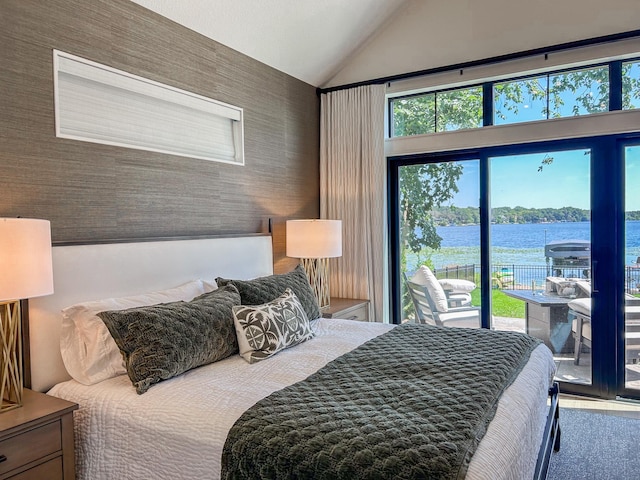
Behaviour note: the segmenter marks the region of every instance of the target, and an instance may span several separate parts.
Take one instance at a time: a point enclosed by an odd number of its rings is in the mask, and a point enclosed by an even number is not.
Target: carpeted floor
[[[640,479],[640,419],[619,416],[569,408],[561,408],[560,414],[561,436],[561,450],[552,455],[549,471],[548,480],[633,480]]]

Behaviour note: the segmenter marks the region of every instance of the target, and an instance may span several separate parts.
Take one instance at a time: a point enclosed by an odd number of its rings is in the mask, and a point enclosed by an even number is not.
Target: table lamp
[[[0,397],[1,401],[0,413],[22,406],[23,380],[22,345],[20,300],[53,293],[52,254],[51,245],[50,222],[46,220],[19,218],[0,218]]]
[[[314,292],[320,308],[329,306],[330,302],[329,275],[329,258],[342,256],[342,222],[338,220],[329,220],[311,219],[309,220],[287,220],[286,225],[286,255],[295,258],[300,258],[310,284]]]

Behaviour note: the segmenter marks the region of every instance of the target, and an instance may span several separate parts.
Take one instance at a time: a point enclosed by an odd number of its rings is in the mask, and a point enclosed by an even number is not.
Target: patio
[[[555,378],[560,381],[588,384],[591,383],[591,357],[590,353],[583,354],[580,361],[580,365],[574,365],[573,353],[556,353],[554,356],[557,370]],[[494,329],[502,331],[516,331],[525,333],[525,318],[495,317],[493,319]],[[640,368],[638,368],[638,378],[640,381]]]
[[[575,365],[573,353],[555,353],[554,358],[557,369],[555,379],[559,381],[582,384],[591,384],[591,354],[590,349],[585,349],[581,355],[579,365]],[[514,331],[525,332],[525,318],[494,317],[493,322],[496,330],[505,331]],[[629,363],[625,365],[626,377],[626,384],[627,388],[636,389],[640,389],[640,356],[636,363]]]
[[[568,298],[564,298],[562,302],[545,301],[545,297],[558,297],[554,295],[544,295],[545,282],[550,273],[549,265],[493,265],[492,272],[494,295],[509,297],[511,301],[525,305],[524,314],[514,311],[496,312],[495,304],[492,325],[495,330],[526,332],[542,339],[552,349],[557,369],[555,380],[579,384],[590,384],[592,376],[591,353],[589,348],[583,346],[578,366],[574,361],[574,338],[567,323]],[[469,264],[438,269],[433,272],[439,280],[455,278],[469,280],[477,283],[479,275],[478,265]],[[625,366],[627,388],[640,389],[640,358],[631,358]],[[629,293],[637,293],[640,282],[640,269],[627,266],[626,281]],[[578,269],[567,267],[565,272],[552,271],[568,277],[588,279],[591,273],[582,267]],[[563,324],[562,338],[560,342],[553,335],[552,317]],[[475,292],[473,305],[479,305],[479,292]],[[540,330],[544,319],[548,323],[546,331]],[[536,291],[532,290],[533,285]]]

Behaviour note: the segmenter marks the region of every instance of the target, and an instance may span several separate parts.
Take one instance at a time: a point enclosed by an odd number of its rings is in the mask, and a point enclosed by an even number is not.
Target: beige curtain
[[[385,322],[387,313],[386,226],[386,168],[384,152],[384,127],[385,87],[381,85],[371,85],[321,94],[320,179],[320,196],[321,218],[343,220],[343,256],[330,262],[330,281],[331,295],[337,297],[369,299],[371,305],[370,318],[374,321]]]

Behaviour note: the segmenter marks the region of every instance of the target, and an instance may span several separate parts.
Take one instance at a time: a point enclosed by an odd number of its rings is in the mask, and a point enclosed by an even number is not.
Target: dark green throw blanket
[[[305,380],[276,392],[259,402],[243,414],[230,431],[223,450],[221,478],[227,479],[464,479],[470,460],[496,411],[500,395],[515,379],[540,341],[523,334],[483,330],[434,327],[427,325],[401,325],[331,362]]]

